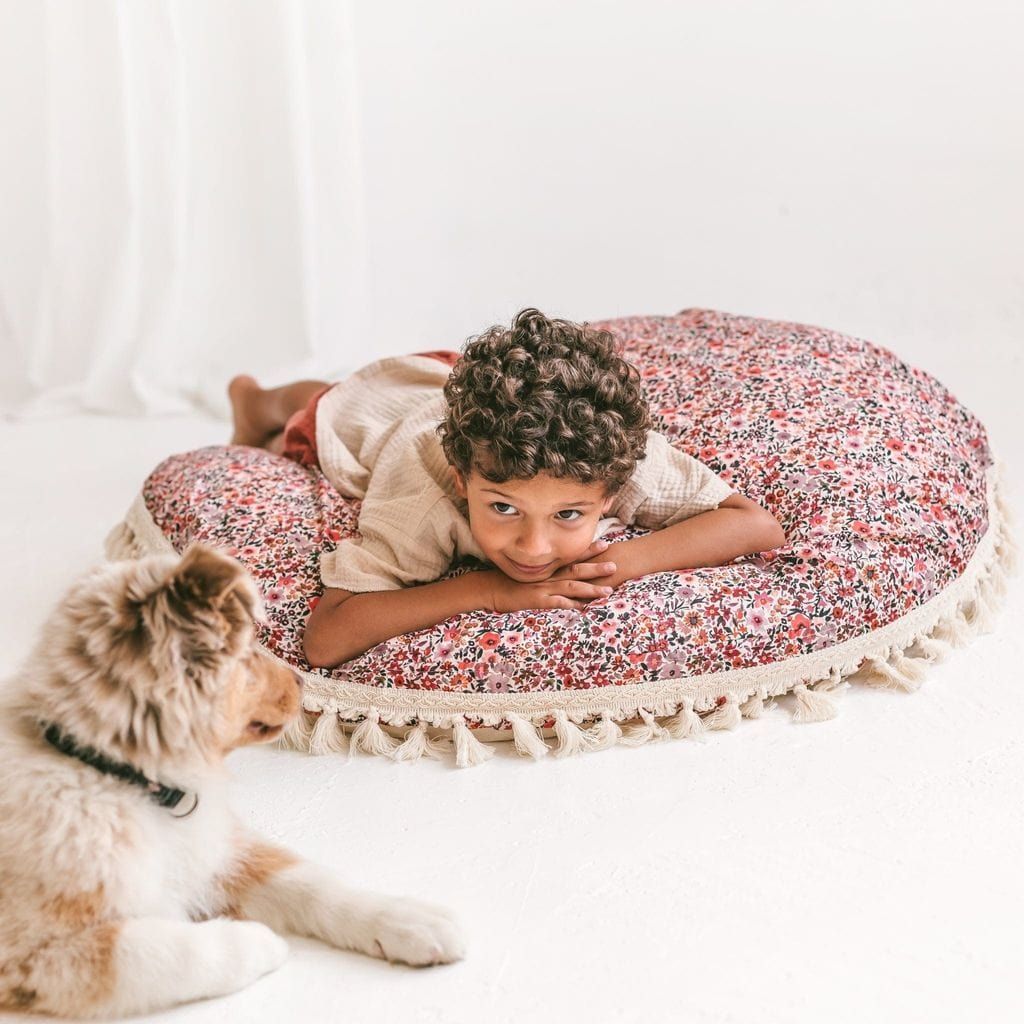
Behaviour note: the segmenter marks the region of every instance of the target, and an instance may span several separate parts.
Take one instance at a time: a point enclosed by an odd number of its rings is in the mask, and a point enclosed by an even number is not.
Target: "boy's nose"
[[[518,540],[517,548],[522,554],[531,558],[548,554],[549,546],[543,532],[537,531],[530,532],[521,534]]]

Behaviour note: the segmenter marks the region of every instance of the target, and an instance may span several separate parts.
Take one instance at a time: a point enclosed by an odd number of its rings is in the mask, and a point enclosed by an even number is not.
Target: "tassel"
[[[424,756],[435,759],[442,759],[451,747],[450,741],[442,737],[431,737],[428,732],[428,724],[421,719],[407,734],[392,756],[395,761],[410,761],[417,760]]]
[[[818,692],[808,687],[803,681],[794,686],[793,692],[796,699],[796,708],[793,715],[793,721],[800,723],[819,722],[828,720],[836,717],[838,713],[838,707],[829,694]],[[843,687],[838,687],[830,692],[834,693]]]
[[[926,667],[922,663],[923,659],[917,659],[910,657],[903,651],[897,649],[892,652],[890,660],[896,670],[901,673],[906,681],[910,684],[916,684],[907,688],[916,690],[921,682],[927,677]]]
[[[585,731],[585,740],[590,750],[601,750],[609,748],[617,744],[622,736],[622,731],[619,725],[611,717],[610,712],[605,712],[590,728]]]
[[[450,723],[453,731],[453,738],[456,755],[456,765],[461,768],[477,766],[494,756],[494,749],[480,742],[471,732],[463,716],[459,715],[452,718]]]
[[[564,710],[557,710],[554,715],[554,728],[558,744],[555,750],[555,757],[560,758],[575,755],[585,750],[587,745],[583,731],[575,723],[571,722]]]
[[[627,725],[620,741],[625,746],[639,746],[648,742],[666,739],[670,735],[668,731],[656,721],[655,716],[650,711],[641,708],[637,710],[645,725]]]
[[[987,594],[991,602],[1001,602],[1006,595],[1007,591],[1007,584],[1006,575],[998,565],[994,565],[985,581],[987,585]]]
[[[952,649],[949,643],[934,636],[930,635],[920,637],[915,640],[915,645],[931,663],[938,663],[944,660]]]
[[[955,610],[933,627],[932,635],[945,642],[952,648],[963,647],[970,639],[970,630],[961,616]]]
[[[1005,532],[997,549],[1001,565],[1006,572],[1012,574],[1016,573],[1019,567],[1019,550],[1015,540]]]
[[[979,589],[976,601],[976,625],[979,632],[986,633],[992,632],[995,627],[998,608],[998,603],[991,587]]]
[[[736,694],[730,691],[726,696],[726,702],[714,708],[709,714],[704,717],[704,724],[708,730],[730,730],[735,728],[741,723],[742,719]]]
[[[282,734],[276,742],[276,746],[282,749],[289,749],[306,753],[310,752],[310,742],[315,723],[314,715],[304,709],[300,709],[298,716],[286,727]]]
[[[427,727],[425,722],[421,721],[411,728],[393,754],[393,760],[401,762],[419,760],[427,752]]]
[[[141,557],[142,553],[132,530],[125,521],[121,521],[108,534],[104,542],[104,552],[106,559],[110,561],[129,560]]]
[[[855,681],[881,688],[912,692],[918,688],[920,682],[906,676],[882,657],[874,656],[867,656],[853,677]]]
[[[740,711],[742,716],[748,718],[757,718],[761,717],[765,710],[765,701],[767,697],[767,690],[765,686],[761,686],[757,691],[746,699],[740,706]]]
[[[704,741],[706,730],[705,723],[695,711],[693,698],[684,697],[682,708],[665,722],[665,727],[672,738],[679,739],[690,737]]]
[[[506,719],[512,727],[514,746],[518,753],[523,756],[529,756],[535,759],[540,759],[548,754],[549,748],[542,737],[531,723],[518,714],[508,714]]]
[[[308,745],[309,752],[314,755],[321,756],[333,753],[342,754],[349,752],[349,741],[342,728],[336,713],[324,709],[319,716],[313,726]]]
[[[375,709],[371,709],[364,718],[354,729],[351,736],[351,748],[373,755],[392,756],[399,745],[398,741],[386,733],[381,727],[379,721],[379,712]]]

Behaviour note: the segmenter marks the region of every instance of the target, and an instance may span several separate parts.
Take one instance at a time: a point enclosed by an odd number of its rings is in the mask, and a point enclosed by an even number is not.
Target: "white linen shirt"
[[[358,523],[359,536],[341,541],[334,551],[321,554],[320,569],[323,586],[357,592],[390,590],[440,579],[457,559],[468,556],[486,560],[470,530],[465,500],[456,493],[454,472],[445,458],[436,429],[446,412],[442,388],[451,370],[447,364],[427,356],[401,356],[378,360],[333,387],[322,396],[316,408],[316,440],[321,471],[340,493],[363,501]],[[608,518],[600,520],[595,539],[616,524],[635,524],[649,529],[668,526],[720,505],[734,490],[701,462],[671,446],[663,435],[650,431],[645,456],[616,495]]]

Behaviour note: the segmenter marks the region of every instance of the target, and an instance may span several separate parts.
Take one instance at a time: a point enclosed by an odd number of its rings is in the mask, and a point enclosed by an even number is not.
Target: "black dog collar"
[[[191,814],[198,806],[199,798],[197,793],[191,794],[193,800],[184,812],[177,809],[186,795],[185,791],[149,780],[144,774],[126,763],[113,761],[91,747],[80,747],[72,737],[62,732],[58,724],[50,724],[45,728],[44,739],[62,753],[75,758],[105,774],[111,775],[143,788],[156,803],[168,809],[174,817],[184,818]]]

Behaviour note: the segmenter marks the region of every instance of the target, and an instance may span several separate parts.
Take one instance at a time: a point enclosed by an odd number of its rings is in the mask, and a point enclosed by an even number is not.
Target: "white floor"
[[[429,761],[403,766],[380,758],[320,759],[263,749],[234,754],[238,810],[266,833],[368,887],[432,898],[458,910],[469,937],[469,956],[458,966],[421,970],[393,967],[296,939],[286,966],[242,993],[147,1019],[180,1022],[395,1022],[664,1021],[844,1024],[1019,1021],[1024,953],[1023,691],[1022,687],[1024,588],[1016,579],[996,631],[937,668],[915,696],[855,688],[844,694],[841,717],[825,724],[796,726],[783,707],[701,744],[686,740],[532,764],[504,750],[484,767],[461,771]],[[0,425],[2,556],[6,581],[0,606],[0,674],[16,669],[40,620],[72,576],[101,555],[102,537],[127,506],[148,470],[167,453],[222,440],[224,425],[200,418],[135,421],[93,418]],[[1007,451],[1005,428],[1001,453],[1020,495],[1020,448]],[[1014,414],[1007,404],[996,417],[1008,429]]]

